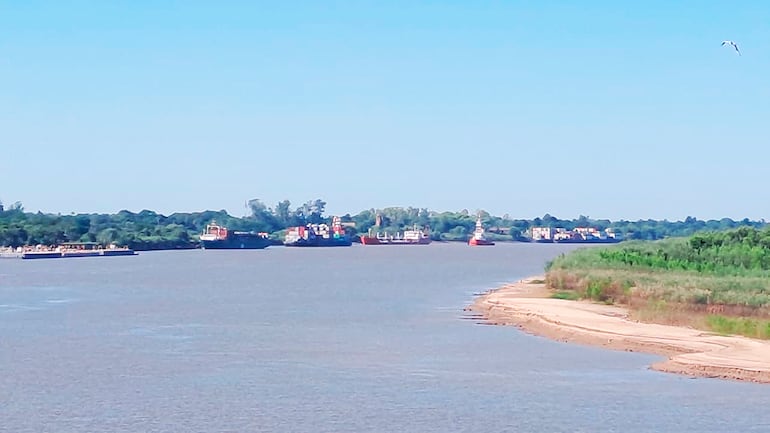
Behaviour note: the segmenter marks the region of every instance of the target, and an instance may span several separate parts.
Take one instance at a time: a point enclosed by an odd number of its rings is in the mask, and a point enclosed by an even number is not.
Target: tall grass
[[[770,263],[770,248],[766,253],[767,257],[757,252],[765,248],[743,244],[740,236],[733,235],[738,241],[731,246],[713,246],[714,239],[675,239],[652,242],[631,242],[610,246],[582,248],[556,258],[546,266],[546,283],[564,299],[579,298],[608,303],[622,303],[632,308],[643,320],[664,323],[687,324],[721,333],[746,335],[757,338],[770,338],[770,321],[762,319],[770,318],[770,271],[765,264]],[[752,236],[751,232],[743,231],[741,236]],[[757,242],[770,238],[759,236]]]
[[[762,269],[735,269],[731,272],[710,272],[679,269],[662,269],[657,267],[632,265],[605,260],[606,252],[617,247],[583,248],[558,257],[547,266],[547,281],[552,288],[559,290],[570,290],[584,292],[584,297],[593,299],[605,297],[623,298],[634,297],[663,299],[669,301],[703,305],[713,304],[759,308],[770,307],[770,272]]]
[[[770,321],[741,317],[728,317],[720,315],[709,315],[706,322],[713,331],[726,335],[738,334],[754,338],[770,339]]]

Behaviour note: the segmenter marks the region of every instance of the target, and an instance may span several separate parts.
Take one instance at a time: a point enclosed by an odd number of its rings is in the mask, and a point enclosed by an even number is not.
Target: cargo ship
[[[288,228],[284,240],[284,245],[291,247],[348,247],[352,245],[352,242],[346,234],[344,229],[341,224],[340,218],[336,216],[332,218],[332,224],[330,228],[327,224],[310,224]]]
[[[373,234],[371,231],[366,235],[360,235],[360,240],[363,245],[426,245],[431,243],[430,233],[427,227],[421,230],[415,225],[412,230],[406,230],[401,233],[397,233],[393,235],[378,232]]]
[[[475,229],[468,243],[471,246],[494,246],[496,243],[490,240],[485,237],[485,231],[482,224],[480,215],[477,219]]]
[[[218,225],[213,220],[212,223],[207,225],[205,230],[200,236],[200,244],[202,249],[263,249],[272,244],[266,233],[262,233],[238,231],[231,231],[224,227]]]

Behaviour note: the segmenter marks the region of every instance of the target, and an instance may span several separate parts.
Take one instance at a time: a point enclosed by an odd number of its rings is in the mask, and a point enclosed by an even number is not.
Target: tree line
[[[281,240],[288,227],[310,224],[330,223],[331,216],[325,215],[326,202],[320,199],[311,200],[295,207],[287,199],[271,207],[256,198],[247,202],[249,215],[242,217],[233,216],[223,210],[180,213],[165,215],[149,210],[136,213],[125,210],[112,214],[82,214],[68,215],[25,212],[22,204],[18,202],[6,208],[0,202],[0,246],[57,245],[66,242],[96,242],[106,245],[113,243],[140,250],[160,249],[193,248],[198,245],[198,236],[212,220],[231,230],[265,232],[277,241]],[[471,212],[467,210],[439,212],[417,207],[390,207],[378,209],[374,208],[340,216],[350,236],[373,231],[392,233],[416,226],[421,228],[428,227],[434,240],[467,240],[474,229],[477,215],[480,216],[490,238],[500,241],[525,240],[530,227],[546,226],[570,229],[577,227],[592,227],[602,230],[610,228],[627,239],[651,240],[688,236],[701,232],[720,231],[739,227],[760,228],[766,226],[764,221],[722,219],[705,221],[692,217],[673,222],[665,220],[612,221],[605,219],[592,219],[582,215],[574,219],[559,219],[548,214],[531,219],[516,219],[508,215],[496,216],[482,210]],[[382,224],[375,226],[378,215]]]

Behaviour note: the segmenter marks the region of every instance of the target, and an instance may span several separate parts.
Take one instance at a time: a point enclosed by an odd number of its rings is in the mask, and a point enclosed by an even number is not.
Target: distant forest
[[[112,214],[78,214],[68,215],[25,212],[22,204],[17,202],[10,206],[0,205],[0,246],[55,245],[65,242],[98,242],[104,245],[112,244],[123,245],[138,250],[195,248],[198,244],[198,235],[213,221],[232,230],[266,232],[276,241],[281,240],[287,227],[316,223],[330,223],[331,216],[325,215],[326,202],[320,199],[312,200],[294,208],[288,200],[281,201],[271,208],[255,198],[247,203],[250,215],[243,217],[233,216],[222,210],[163,215],[150,210],[135,213],[125,210]],[[727,218],[705,221],[692,217],[673,222],[665,220],[612,221],[605,219],[592,219],[583,215],[571,220],[563,220],[547,214],[533,219],[513,219],[509,215],[495,216],[483,211],[436,212],[425,208],[401,207],[364,210],[354,215],[339,215],[350,235],[376,230],[392,233],[416,226],[429,227],[433,240],[466,241],[474,229],[477,215],[481,215],[482,221],[489,237],[497,241],[524,241],[530,227],[546,226],[572,229],[576,227],[592,227],[602,230],[610,228],[630,240],[655,240],[664,238],[689,236],[699,232],[714,232],[741,227],[763,228],[766,221],[734,220]],[[382,226],[374,227],[377,214],[382,217]]]

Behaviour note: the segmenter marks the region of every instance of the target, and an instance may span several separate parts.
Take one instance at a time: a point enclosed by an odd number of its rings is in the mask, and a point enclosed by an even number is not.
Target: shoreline
[[[598,304],[586,301],[561,300],[550,297],[551,291],[544,286],[544,276],[533,276],[489,291],[477,297],[474,303],[465,310],[480,314],[486,323],[497,325],[515,326],[529,333],[558,341],[603,347],[608,349],[661,355],[667,358],[650,366],[653,370],[697,377],[719,378],[770,384],[770,341],[752,339],[740,336],[726,336],[690,328],[639,322],[629,319],[628,309],[619,306]]]

